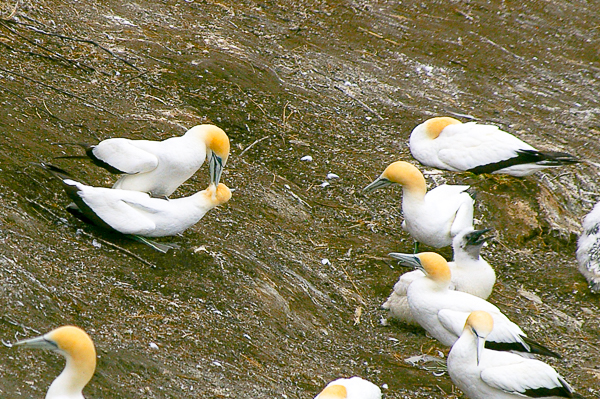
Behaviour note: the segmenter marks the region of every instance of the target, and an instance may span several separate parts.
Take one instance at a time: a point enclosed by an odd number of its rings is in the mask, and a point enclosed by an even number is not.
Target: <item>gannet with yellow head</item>
[[[96,364],[96,352],[93,342],[86,332],[79,328],[74,326],[64,326],[53,330],[42,336],[35,338],[18,341],[13,345],[31,348],[40,348],[54,351],[63,355],[66,359],[66,365],[63,371],[53,382],[49,388],[45,398],[48,399],[83,399],[82,390],[90,380],[95,372]]]
[[[74,202],[76,206],[71,206],[67,209],[76,216],[87,222],[91,222],[101,227],[114,230],[124,234],[146,237],[158,237],[171,236],[181,233],[198,222],[207,212],[217,206],[227,202],[231,197],[231,192],[228,187],[221,183],[217,186],[211,183],[208,188],[188,197],[173,199],[169,200],[151,197],[145,193],[136,191],[88,186],[70,179],[63,179],[65,191]]]
[[[488,313],[484,311],[473,311],[468,317],[460,337],[452,347],[447,360],[448,372],[453,382],[471,399],[506,399],[530,397],[535,398],[583,398],[574,392],[567,382],[549,365],[538,360],[526,358],[516,354],[485,349],[486,338],[494,331],[494,318]]]
[[[441,185],[428,192],[425,180],[421,172],[409,162],[397,161],[388,166],[381,175],[363,190],[370,191],[393,184],[401,184],[403,189],[402,208],[404,219],[402,226],[416,241],[437,248],[445,247],[452,244],[452,239],[461,231],[468,228],[472,229],[473,221],[473,200],[466,191],[470,186],[458,185]]]
[[[526,176],[545,168],[577,163],[578,159],[569,154],[561,152],[542,152],[505,131],[500,130],[497,126],[480,124],[473,122],[463,123],[456,119],[449,117],[436,117],[428,120],[415,127],[410,136],[409,145],[412,154],[422,165],[453,171],[468,171],[476,174],[487,173],[506,174],[519,177]]]
[[[123,174],[115,184],[113,188],[145,192],[154,197],[166,197],[172,194],[179,186],[193,175],[202,165],[207,158],[209,163],[210,181],[216,185],[219,183],[223,168],[227,161],[230,150],[230,143],[227,134],[219,127],[209,124],[203,124],[192,127],[182,136],[174,137],[161,141],[139,140],[132,140],[124,138],[114,138],[105,140],[95,145],[78,143],[86,150],[87,156],[97,165],[107,169],[112,173]]]
[[[480,256],[480,251],[485,242],[494,237],[484,235],[492,229],[477,230],[466,229],[455,236],[452,244],[454,261],[447,263],[451,271],[451,278],[450,289],[465,292],[487,300],[491,293],[496,280],[496,276],[494,270],[486,260]],[[409,285],[416,279],[425,276],[421,270],[414,270],[402,274],[394,286],[393,291],[381,308],[389,310],[389,316],[408,324],[418,324],[411,313],[406,295]],[[411,259],[412,255],[399,253],[388,254],[402,263],[407,256]]]
[[[493,332],[488,336],[487,346],[491,349],[502,350],[512,350],[527,353],[532,353],[557,357],[561,357],[527,337],[520,327],[511,321],[495,306],[483,299],[464,292],[450,290],[451,272],[447,262],[441,255],[429,251],[415,255],[406,255],[403,260],[405,264],[410,264],[423,271],[425,275],[413,281],[408,287],[407,296],[409,307],[414,318],[423,328],[444,345],[451,346],[460,336],[467,318],[472,311],[483,310],[491,314],[494,320],[495,327]]]
[[[382,396],[380,388],[376,385],[359,377],[353,377],[348,379],[343,378],[330,382],[321,393],[320,392],[314,399],[381,399]]]

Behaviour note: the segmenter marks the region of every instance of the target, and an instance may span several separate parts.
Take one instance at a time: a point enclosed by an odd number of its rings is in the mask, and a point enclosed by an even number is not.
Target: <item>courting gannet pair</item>
[[[590,288],[593,293],[600,293],[600,203],[597,203],[589,214],[584,217],[583,224],[583,231],[578,240],[576,256],[579,264],[579,272],[587,279]]]
[[[40,348],[54,351],[63,355],[66,359],[66,366],[60,375],[53,381],[48,390],[45,399],[84,399],[82,392],[83,389],[93,376],[96,366],[96,353],[93,341],[84,331],[77,327],[71,326],[64,326],[51,331],[40,337],[18,341],[14,345],[32,348]]]
[[[506,174],[519,177],[530,175],[545,168],[577,163],[578,159],[568,153],[556,152],[542,152],[512,135],[501,130],[497,126],[480,124],[474,122],[462,123],[454,118],[446,117],[437,117],[428,120],[419,125],[412,131],[409,141],[410,150],[415,159],[427,166],[453,171],[468,171],[476,174],[487,173]]]
[[[87,155],[95,164],[104,168],[112,173],[123,174],[112,188],[145,192],[154,197],[168,197],[184,182],[192,176],[208,158],[211,183],[218,186],[223,168],[227,161],[230,149],[229,138],[222,129],[210,124],[203,124],[191,128],[182,136],[174,137],[161,141],[139,140],[133,140],[122,138],[115,138],[104,140],[95,145],[79,143],[85,150]]]
[[[331,382],[313,399],[381,399],[382,396],[380,388],[376,385],[359,377],[353,377],[347,379],[343,378]]]
[[[396,183],[402,185],[403,192],[402,201],[402,212],[404,216],[402,226],[413,238],[416,242],[439,248],[451,245],[453,237],[463,230],[473,228],[473,200],[466,191],[470,186],[458,185],[441,185],[428,192],[425,180],[421,172],[414,166],[407,162],[397,161],[388,166],[380,176],[370,184],[363,189],[367,192]]]
[[[484,311],[475,311],[468,316],[461,335],[451,348],[447,361],[448,372],[453,382],[471,399],[505,399],[529,397],[536,398],[583,398],[574,392],[567,382],[549,365],[538,360],[525,358],[516,354],[491,350],[484,348],[486,338],[494,331],[494,319],[490,314]]]
[[[415,264],[424,272],[425,276],[417,279],[410,284],[407,291],[408,304],[414,318],[427,332],[446,346],[452,346],[461,334],[467,317],[472,311],[481,310],[490,313],[494,320],[494,329],[489,335],[486,344],[488,348],[499,350],[511,350],[526,353],[532,353],[558,357],[560,356],[527,337],[520,327],[511,321],[495,306],[483,299],[464,292],[449,290],[451,278],[450,270],[446,261],[441,255],[430,252],[424,252],[413,256]]]
[[[484,243],[494,236],[484,237],[484,234],[490,231],[490,229],[476,230],[466,229],[453,238],[453,262],[448,263],[451,273],[450,289],[465,292],[487,300],[491,293],[496,280],[496,276],[494,270],[484,258],[480,257],[480,251]],[[390,317],[397,319],[408,324],[418,324],[412,315],[407,298],[407,291],[410,284],[415,280],[425,275],[422,271],[417,269],[403,274],[395,285],[393,291],[381,308],[389,310]],[[388,254],[408,266],[415,266],[414,255],[395,253]]]

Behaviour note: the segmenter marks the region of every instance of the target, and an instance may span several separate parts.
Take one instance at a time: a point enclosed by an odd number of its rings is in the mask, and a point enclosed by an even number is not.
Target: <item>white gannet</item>
[[[491,293],[496,280],[496,276],[494,270],[484,258],[480,257],[480,251],[484,243],[494,236],[483,237],[491,228],[479,230],[465,229],[454,237],[452,246],[454,261],[447,263],[451,271],[450,289],[465,292],[487,300]],[[421,270],[413,270],[402,275],[394,286],[393,292],[382,306],[383,309],[389,310],[389,316],[409,324],[418,324],[413,317],[409,307],[406,294],[409,285],[416,279],[425,276]],[[388,254],[402,263],[405,259],[409,259],[408,265],[414,266],[414,255],[395,253]]]
[[[511,321],[495,306],[483,299],[467,293],[449,289],[451,278],[450,269],[447,262],[441,255],[429,251],[415,255],[412,259],[415,265],[424,272],[425,276],[414,280],[409,286],[407,292],[408,304],[414,319],[430,334],[444,345],[449,346],[453,345],[460,335],[469,314],[473,311],[482,310],[491,314],[494,319],[495,329],[488,337],[487,347],[491,349],[508,350],[559,357],[559,355],[551,351],[527,337],[520,327]]]
[[[68,207],[69,211],[86,222],[90,222],[104,228],[115,230],[124,234],[146,237],[160,237],[176,235],[197,223],[209,210],[228,201],[232,195],[228,187],[221,183],[217,186],[211,183],[208,188],[188,197],[169,200],[151,197],[145,193],[137,191],[96,187],[88,186],[70,179],[62,179],[66,193],[74,202],[77,207]]]
[[[82,329],[74,326],[64,326],[53,330],[42,336],[35,338],[18,341],[13,345],[51,350],[61,354],[66,358],[66,365],[63,371],[53,382],[49,388],[45,398],[48,399],[83,399],[82,390],[90,380],[95,372],[96,364],[96,353],[93,341]]]
[[[576,256],[579,264],[579,271],[586,278],[593,293],[600,293],[600,203],[597,203],[589,214],[584,217],[583,224],[583,231],[578,240]]]
[[[416,160],[427,166],[453,171],[468,171],[476,174],[487,173],[506,174],[519,177],[526,176],[545,168],[577,163],[579,160],[570,154],[559,152],[542,152],[512,135],[501,130],[497,126],[479,124],[474,122],[462,123],[454,118],[446,117],[436,117],[428,120],[419,125],[412,131],[409,142],[410,151]]]
[[[112,173],[125,174],[118,179],[113,188],[145,192],[154,197],[168,197],[184,182],[192,176],[202,165],[207,157],[208,161],[211,182],[217,185],[229,155],[230,147],[229,139],[225,132],[216,126],[208,124],[203,124],[191,128],[182,136],[174,137],[161,141],[139,140],[133,140],[122,138],[115,138],[104,140],[96,145],[77,143],[85,149],[87,155],[95,164],[104,168]],[[60,158],[74,158],[68,155]]]
[[[388,166],[381,175],[363,190],[368,191],[373,190],[396,183],[403,186],[402,209],[404,219],[402,226],[414,239],[418,243],[422,243],[437,248],[445,247],[452,244],[452,238],[461,231],[467,228],[472,228],[473,222],[473,200],[466,191],[470,187],[463,185],[441,185],[427,192],[426,182],[422,174],[415,166],[403,161],[397,161]]]
[[[549,365],[538,360],[530,359],[512,353],[495,351],[483,348],[486,338],[493,330],[494,320],[486,311],[475,311],[469,315],[461,335],[451,349],[447,360],[448,372],[453,382],[471,399],[504,399],[530,397],[537,398],[567,398],[582,397],[574,392],[567,382]]]
[[[313,399],[381,399],[382,396],[380,388],[376,385],[359,377],[353,377],[347,379],[343,378],[331,382]]]

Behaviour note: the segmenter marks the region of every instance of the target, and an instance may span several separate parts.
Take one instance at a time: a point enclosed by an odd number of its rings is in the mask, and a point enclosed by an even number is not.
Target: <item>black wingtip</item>
[[[529,338],[525,337],[521,337],[526,344],[530,346],[531,349],[530,352],[531,353],[539,355],[554,357],[559,359],[563,357],[558,353],[554,352],[535,341]]]
[[[56,166],[43,162],[39,162],[41,163],[33,163],[36,165],[42,168],[47,171],[55,177],[59,178],[60,180],[73,178],[72,177],[67,171],[66,171]]]
[[[534,150],[521,150],[517,152],[521,154],[526,154],[533,158],[535,163],[542,165],[555,166],[567,165],[574,164],[581,162],[578,158],[570,154],[562,152],[545,152]]]

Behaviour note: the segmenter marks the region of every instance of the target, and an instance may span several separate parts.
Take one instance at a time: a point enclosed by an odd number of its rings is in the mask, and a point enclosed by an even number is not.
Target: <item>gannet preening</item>
[[[415,166],[403,161],[397,161],[388,166],[380,177],[363,189],[367,191],[373,190],[396,183],[402,185],[403,190],[402,205],[402,210],[404,217],[402,227],[413,237],[416,242],[421,243],[437,248],[448,246],[452,244],[452,238],[464,229],[472,228],[473,222],[473,200],[466,191],[470,186],[458,185],[441,185],[428,192],[423,174]]]
[[[496,280],[495,272],[488,262],[480,256],[480,251],[484,243],[494,236],[483,237],[491,228],[479,230],[466,229],[455,236],[452,243],[454,261],[447,263],[451,271],[451,280],[449,288],[487,299],[491,293]],[[408,286],[416,279],[425,276],[421,270],[413,270],[402,275],[395,285],[393,291],[381,308],[389,310],[390,317],[397,319],[408,324],[418,324],[412,315],[408,304],[407,295]],[[389,255],[407,265],[414,267],[416,263],[415,256],[410,254],[390,253]]]
[[[353,377],[346,379],[342,378],[331,382],[313,399],[381,399],[382,396],[380,388],[376,385],[359,377]]]
[[[468,171],[476,174],[489,173],[506,174],[519,177],[530,175],[542,169],[577,163],[578,159],[568,153],[556,152],[542,152],[512,135],[501,130],[497,126],[479,124],[475,122],[462,123],[454,118],[446,117],[437,117],[428,120],[418,126],[412,131],[409,142],[410,151],[416,160],[427,166],[453,171]]]
[[[35,338],[19,341],[13,345],[17,345],[32,348],[38,348],[51,350],[61,354],[66,358],[66,365],[63,371],[53,382],[49,388],[45,398],[48,399],[83,399],[82,390],[90,380],[95,372],[96,364],[96,352],[93,342],[86,332],[79,328],[74,326],[64,326],[53,330],[42,336]]]
[[[448,372],[453,382],[471,399],[504,399],[530,397],[535,398],[571,398],[582,397],[574,392],[567,382],[549,365],[538,360],[530,359],[512,353],[495,351],[483,348],[486,338],[493,330],[494,320],[490,314],[484,311],[476,311],[469,314],[460,337],[451,348],[447,361]]]
[[[104,168],[112,173],[125,174],[114,184],[113,188],[137,191],[148,193],[154,197],[168,197],[184,182],[192,176],[202,165],[206,158],[208,159],[211,182],[218,186],[222,171],[226,163],[230,149],[229,139],[225,132],[216,126],[208,124],[203,124],[191,128],[182,136],[170,138],[162,141],[134,140],[122,138],[113,138],[102,141],[96,145],[77,143],[85,149],[87,155],[95,164]]]
[[[451,346],[460,336],[467,318],[472,311],[482,310],[491,314],[494,319],[495,329],[489,336],[486,344],[489,349],[508,350],[559,357],[560,356],[532,340],[528,339],[526,335],[516,324],[511,321],[495,306],[483,299],[467,293],[449,289],[451,278],[450,269],[447,262],[441,255],[430,252],[424,252],[413,257],[417,266],[424,272],[425,276],[414,280],[409,286],[407,292],[408,304],[414,319],[430,334],[444,345]]]
[[[600,203],[597,203],[589,214],[584,217],[583,224],[583,231],[578,240],[576,256],[579,264],[579,271],[588,281],[590,288],[593,293],[600,293]]]
[[[188,197],[169,200],[151,197],[146,193],[128,190],[94,187],[88,186],[70,179],[62,179],[65,190],[76,206],[67,208],[72,213],[85,221],[90,221],[98,226],[125,234],[146,237],[160,237],[176,235],[197,223],[209,210],[228,201],[231,197],[231,192],[228,187],[221,183],[217,186],[211,183],[208,188]]]

